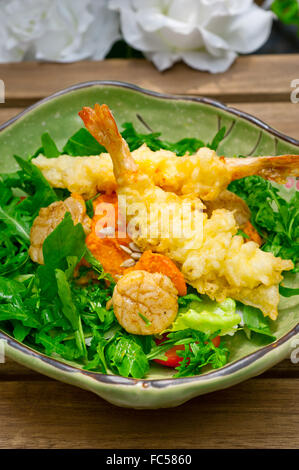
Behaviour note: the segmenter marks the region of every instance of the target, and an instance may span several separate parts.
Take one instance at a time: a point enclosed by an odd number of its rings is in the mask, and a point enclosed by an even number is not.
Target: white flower
[[[121,28],[125,41],[133,47],[144,52],[145,56],[154,62],[159,70],[165,70],[171,66],[177,61],[182,60],[192,67],[202,70],[207,70],[214,73],[225,71],[232,63],[239,53],[249,53],[259,48],[267,39],[270,33],[273,17],[273,13],[264,11],[254,4],[253,0],[108,0],[109,6],[112,10],[119,11],[121,16]]]
[[[107,9],[107,0],[10,0],[0,0],[0,62],[16,61],[33,58],[40,60],[49,60],[67,62],[79,60],[87,58],[100,59],[104,58],[113,44],[119,37],[119,22],[117,13]]]

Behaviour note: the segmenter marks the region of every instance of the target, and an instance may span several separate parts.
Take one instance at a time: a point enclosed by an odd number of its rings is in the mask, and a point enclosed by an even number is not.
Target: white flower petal
[[[172,54],[163,52],[157,52],[153,53],[145,53],[146,57],[153,62],[158,69],[159,71],[163,71],[169,68],[176,62],[180,60],[180,56],[176,54]]]
[[[216,57],[206,52],[189,52],[183,54],[182,59],[186,64],[196,69],[207,71],[213,73],[221,73],[226,71],[232,64],[236,60],[237,54],[232,51],[222,51],[222,54],[220,54]]]
[[[0,28],[1,32],[0,57],[0,62],[21,60],[30,57],[42,60],[49,60],[67,62],[89,58],[100,59],[104,58],[115,41],[120,38],[118,14],[108,9],[107,0],[12,0],[8,2],[0,1]]]
[[[125,40],[133,47],[144,52],[146,56],[152,60],[159,70],[164,70],[169,67],[175,62],[181,59],[193,67],[202,70],[208,70],[214,73],[221,72],[227,69],[237,57],[237,53],[251,52],[261,46],[267,39],[270,33],[273,15],[256,6],[252,0],[118,0],[108,0],[109,8],[120,12],[121,22],[121,29]]]
[[[208,26],[209,30],[219,34],[228,43],[230,48],[241,53],[249,53],[259,48],[268,38],[271,32],[273,17],[273,13],[264,11],[254,5],[246,15],[222,18],[213,18]],[[248,23],[255,26],[251,28],[247,28]]]

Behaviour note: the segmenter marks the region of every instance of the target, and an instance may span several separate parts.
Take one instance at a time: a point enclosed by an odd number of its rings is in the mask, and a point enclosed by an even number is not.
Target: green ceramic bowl
[[[0,129],[0,145],[1,151],[0,172],[15,170],[15,163],[12,157],[15,153],[24,157],[37,149],[40,144],[40,135],[47,130],[60,146],[83,124],[77,114],[83,105],[93,105],[97,102],[106,103],[111,107],[119,124],[130,120],[138,130],[146,133],[146,129],[162,132],[162,137],[170,140],[196,136],[205,141],[209,142],[221,126],[226,125],[227,133],[219,148],[219,153],[228,156],[237,154],[248,155],[273,155],[285,153],[299,153],[299,142],[281,134],[257,119],[242,112],[225,106],[209,99],[163,95],[145,90],[129,84],[116,82],[90,82],[77,85],[57,93],[35,104],[5,124]],[[223,368],[190,378],[175,379],[171,378],[171,371],[164,367],[155,365],[147,379],[138,380],[84,371],[75,364],[63,362],[36,352],[0,331],[0,338],[4,341],[6,355],[16,361],[46,375],[91,391],[117,405],[135,408],[153,408],[177,406],[193,397],[231,386],[261,373],[292,354],[299,340],[299,295],[290,299],[282,299],[280,305],[280,313],[275,333],[278,340],[270,345],[263,347],[250,343],[241,333],[231,338],[229,347],[231,351],[230,363]],[[292,189],[288,190],[283,186],[284,197],[289,197]],[[291,284],[299,286],[299,279],[294,279]]]

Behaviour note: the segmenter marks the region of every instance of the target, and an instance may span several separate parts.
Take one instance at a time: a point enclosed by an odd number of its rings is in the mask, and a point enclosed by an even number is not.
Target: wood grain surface
[[[148,410],[144,411],[118,408],[105,402],[88,392],[54,381],[12,381],[0,382],[1,447],[21,448],[167,448],[299,448],[298,424],[299,420],[298,399],[299,379],[253,379],[232,388],[200,397],[174,409]]]
[[[129,82],[155,91],[185,95],[200,95],[212,97],[225,101],[241,102],[290,101],[291,82],[299,77],[298,63],[299,55],[291,54],[289,55],[263,55],[240,57],[225,74],[211,74],[196,71],[181,63],[177,64],[171,69],[161,73],[150,63],[142,59],[128,60],[116,59],[94,62],[79,62],[71,64],[39,63],[26,62],[14,64],[0,65],[0,78],[4,81],[6,96],[6,106],[27,105],[54,92],[77,83],[95,80],[119,80]]]
[[[23,367],[10,360],[0,366],[0,448],[217,448],[299,448],[299,410],[298,406],[299,366],[287,359],[262,375],[226,390],[199,397],[177,408],[151,411],[139,411],[118,408],[88,392],[55,381]],[[180,64],[161,74],[149,63],[143,60],[112,60],[100,62],[82,62],[71,64],[27,63],[0,65],[0,79],[4,80],[6,89],[6,102],[0,105],[0,124],[13,117],[28,105],[52,93],[75,83],[93,80],[118,80],[127,81],[159,92],[210,96],[254,115],[282,132],[299,139],[299,105],[290,103],[291,81],[299,77],[298,55],[242,56],[226,74],[214,75],[198,72]]]

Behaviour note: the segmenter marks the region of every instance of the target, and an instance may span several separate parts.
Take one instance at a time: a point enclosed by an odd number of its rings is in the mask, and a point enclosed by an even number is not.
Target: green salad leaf
[[[167,339],[158,345],[153,346],[151,350],[146,356],[150,359],[162,359],[165,352],[172,347],[184,345],[185,346],[184,350],[178,350],[177,354],[183,358],[180,364],[176,369],[177,373],[173,377],[183,377],[193,375],[200,374],[203,368],[209,364],[215,369],[223,366],[228,362],[229,352],[223,340],[217,348],[211,340],[218,335],[220,331],[217,331],[212,335],[191,329],[184,329],[178,331],[167,333]]]
[[[31,195],[30,193],[23,201],[20,202],[19,212],[23,212],[30,214],[34,219],[39,211],[40,207],[46,207],[53,202],[57,201],[57,196],[55,192],[36,165],[17,156],[14,157],[20,167],[22,171],[19,175],[21,180],[24,173],[27,177],[27,188],[29,180],[34,189]]]
[[[142,348],[134,339],[133,335],[117,334],[113,341],[108,344],[106,354],[107,361],[111,370],[123,376],[128,377],[142,378],[146,375],[149,369],[149,362]]]
[[[153,151],[163,149],[168,150],[173,152],[180,156],[184,155],[188,152],[193,155],[200,148],[205,146],[206,144],[201,140],[196,138],[185,138],[175,142],[170,142],[160,138],[161,133],[157,132],[143,133],[138,133],[135,129],[132,123],[127,122],[122,125],[123,129],[122,136],[127,142],[131,151],[135,150],[145,143]],[[106,151],[86,129],[80,129],[68,140],[63,149],[63,153],[73,156],[80,156],[97,155]],[[215,151],[225,136],[225,126],[218,131],[211,144],[206,145]]]
[[[278,189],[269,182],[258,176],[250,176],[233,182],[229,185],[229,189],[245,200],[251,212],[251,222],[265,241],[261,248],[265,251],[272,252],[275,256],[292,260],[295,266],[299,259],[299,193],[297,190],[289,202],[280,196]]]
[[[61,153],[58,149],[55,143],[49,134],[50,133],[45,133],[41,135],[42,147],[42,153],[48,158],[54,158],[58,157]]]
[[[193,300],[189,303],[188,307],[180,308],[178,315],[171,328],[171,331],[177,331],[187,329],[193,329],[211,335],[217,331],[222,335],[235,332],[237,325],[241,322],[241,317],[236,313],[236,302],[232,299],[228,298],[223,303],[218,303],[207,298],[200,300]]]
[[[273,342],[276,338],[271,331],[269,318],[264,316],[261,310],[257,308],[251,306],[239,304],[239,307],[242,313],[243,320],[245,332],[250,339],[251,335],[251,332],[257,333],[264,336],[268,337],[269,342]]]
[[[49,235],[44,242],[43,247],[43,252],[45,265],[54,269],[58,268],[63,270],[67,270],[67,257],[71,256],[76,257],[78,262],[79,262],[86,252],[85,237],[84,229],[80,223],[75,225],[69,212],[67,212],[62,221]]]
[[[297,295],[299,295],[299,288],[293,288],[285,287],[281,285],[279,287],[279,293],[284,297],[291,297]]]
[[[63,149],[63,153],[73,156],[82,156],[97,155],[106,151],[104,147],[100,145],[97,141],[85,128],[81,128],[68,140]]]

